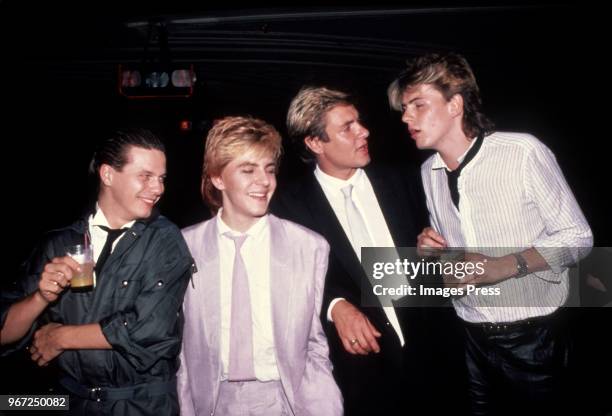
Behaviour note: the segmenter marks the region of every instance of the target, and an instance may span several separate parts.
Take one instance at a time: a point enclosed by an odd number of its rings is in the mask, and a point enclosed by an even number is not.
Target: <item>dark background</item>
[[[81,214],[88,200],[87,166],[97,140],[117,126],[137,125],[152,128],[166,138],[169,176],[166,193],[160,205],[162,212],[182,228],[209,216],[198,195],[204,137],[213,120],[224,115],[248,114],[271,121],[285,136],[284,118],[288,104],[302,84],[316,82],[350,90],[360,99],[360,110],[371,135],[371,153],[379,161],[420,163],[428,154],[416,150],[397,114],[388,108],[385,88],[402,67],[405,59],[425,51],[457,51],[468,57],[479,82],[486,111],[501,130],[524,131],[536,135],[553,150],[592,228],[597,246],[612,246],[611,222],[606,199],[608,192],[606,116],[597,97],[606,97],[608,70],[605,57],[602,11],[585,4],[491,6],[483,3],[391,6],[335,7],[280,7],[238,8],[223,4],[215,7],[174,2],[168,7],[137,2],[94,2],[47,4],[0,0],[0,88],[1,110],[0,136],[3,146],[3,208],[12,232],[3,249],[5,271],[1,280],[10,281],[43,231],[68,224]],[[610,311],[583,308],[573,311],[572,324],[578,353],[575,367],[578,401],[595,414],[605,408],[604,386],[610,383]],[[167,30],[169,56],[176,63],[193,63],[198,79],[192,98],[131,100],[117,94],[117,66],[161,57],[163,45],[158,42],[161,25]],[[12,360],[0,359],[2,392],[24,392],[41,388],[45,378],[19,353]],[[305,170],[288,144],[278,180],[283,181]],[[178,129],[181,120],[191,121],[191,131]],[[594,380],[603,376],[605,384]]]

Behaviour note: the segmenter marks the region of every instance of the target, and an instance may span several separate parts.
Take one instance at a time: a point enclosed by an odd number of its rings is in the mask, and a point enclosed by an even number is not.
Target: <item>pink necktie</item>
[[[224,234],[235,242],[235,253],[233,269],[230,334],[230,345],[228,379],[230,381],[244,381],[255,380],[253,357],[252,320],[248,278],[244,262],[241,255],[240,250],[248,235],[234,236],[228,233]]]

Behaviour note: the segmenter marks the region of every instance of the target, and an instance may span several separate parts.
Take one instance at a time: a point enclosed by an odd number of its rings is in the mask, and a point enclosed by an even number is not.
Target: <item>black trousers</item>
[[[568,379],[568,361],[570,350],[570,337],[562,315],[558,312],[550,316],[519,322],[505,324],[478,324],[464,323],[466,339],[466,361],[468,372],[471,414],[476,416],[487,415],[563,414],[570,402],[567,389]]]

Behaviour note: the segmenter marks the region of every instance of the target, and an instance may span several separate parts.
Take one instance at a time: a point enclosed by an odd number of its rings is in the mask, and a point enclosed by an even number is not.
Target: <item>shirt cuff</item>
[[[574,265],[590,251],[590,248],[586,247],[576,247],[572,248],[566,247],[540,247],[536,246],[535,248],[544,259],[550,267],[552,272],[555,274],[560,274],[569,267]]]
[[[330,304],[327,310],[327,319],[329,322],[333,322],[331,312],[336,303],[341,300],[345,300],[345,298],[334,298],[330,303]]]

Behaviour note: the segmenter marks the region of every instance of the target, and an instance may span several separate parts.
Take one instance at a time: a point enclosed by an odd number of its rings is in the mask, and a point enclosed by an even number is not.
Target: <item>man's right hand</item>
[[[437,232],[431,227],[427,227],[417,236],[417,250],[418,254],[423,256],[435,254],[438,249],[446,248],[447,244],[446,240]]]
[[[332,319],[335,325],[340,338],[346,351],[351,354],[355,354],[366,355],[372,352],[376,353],[380,352],[380,348],[376,339],[380,337],[381,333],[373,326],[365,315],[350,303],[345,300],[340,300],[334,306],[331,312]]]
[[[80,271],[80,266],[75,260],[68,256],[56,257],[50,262],[46,264],[41,275],[38,286],[38,292],[47,303],[53,302],[58,298],[60,293],[69,285],[73,275],[73,273]]]
[[[79,264],[69,256],[55,258],[45,265],[41,274],[38,284],[38,290],[15,303],[9,308],[4,324],[0,329],[0,345],[6,345],[17,341],[26,335],[39,315],[45,310],[50,302],[56,301],[63,290],[69,285],[74,273],[80,269]]]

